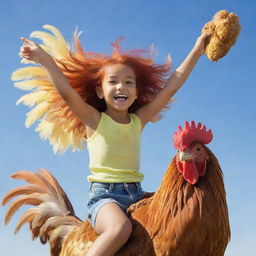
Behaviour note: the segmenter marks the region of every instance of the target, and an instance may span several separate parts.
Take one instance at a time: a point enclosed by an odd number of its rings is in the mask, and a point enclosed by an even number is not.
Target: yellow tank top
[[[93,174],[87,177],[89,182],[102,182],[109,183],[132,182],[141,182],[143,179],[143,174],[139,172],[140,158],[140,141],[142,126],[139,118],[134,114],[129,114],[131,122],[127,124],[121,124],[115,121],[109,116],[102,112],[100,120],[97,128],[93,135],[87,140],[87,144],[88,148],[90,161],[89,168]]]

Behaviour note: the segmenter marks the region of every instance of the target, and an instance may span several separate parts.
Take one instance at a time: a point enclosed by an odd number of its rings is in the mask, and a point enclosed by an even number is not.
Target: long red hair
[[[109,55],[92,52],[86,52],[83,48],[80,43],[78,34],[75,34],[74,39],[75,50],[69,52],[72,62],[67,62],[64,60],[56,60],[59,66],[68,79],[71,85],[87,103],[94,107],[99,111],[102,112],[106,110],[104,99],[99,99],[96,93],[96,87],[101,85],[104,75],[104,67],[108,65],[120,63],[127,65],[134,70],[136,77],[136,82],[138,93],[138,97],[129,109],[130,113],[135,111],[152,100],[160,90],[164,87],[164,83],[170,69],[171,63],[170,58],[168,58],[166,63],[162,65],[154,64],[153,57],[145,57],[146,54],[149,55],[150,51],[142,50],[137,50],[124,51],[120,49],[120,42],[122,38],[118,39],[115,43],[112,43],[113,48],[113,52]]]

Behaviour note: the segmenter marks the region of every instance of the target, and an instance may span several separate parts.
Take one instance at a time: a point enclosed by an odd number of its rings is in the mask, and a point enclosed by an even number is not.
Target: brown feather
[[[55,193],[54,189],[51,187],[49,182],[41,175],[40,174],[27,171],[20,171],[15,173],[11,176],[11,177],[15,179],[24,180],[29,183],[35,185],[36,185],[41,188],[43,188],[50,191],[51,193]]]
[[[39,169],[40,173],[41,171],[45,177],[46,180],[50,181],[50,182],[54,188],[54,192],[55,190],[57,193],[58,199],[61,200],[67,209],[68,210],[68,214],[73,215],[75,214],[74,211],[73,207],[71,203],[66,194],[53,175],[50,174],[47,170],[43,169]]]
[[[25,223],[29,223],[30,228],[33,240],[39,236],[42,243],[50,242],[52,252],[56,253],[58,254],[51,254],[55,256],[59,254],[61,248],[61,244],[63,240],[70,231],[79,228],[82,224],[81,220],[76,217],[71,203],[64,191],[56,180],[49,172],[44,169],[40,169],[41,174],[26,171],[16,172],[12,177],[15,179],[19,179],[24,180],[33,185],[27,185],[11,190],[3,199],[3,204],[5,204],[9,201],[17,196],[21,195],[22,196],[12,202],[6,214],[5,221],[6,225],[8,223],[15,212],[23,205],[31,204],[32,205],[37,206],[26,211],[17,224],[15,231],[16,234]]]
[[[5,224],[8,224],[10,220],[13,215],[21,206],[26,205],[39,205],[42,201],[41,195],[37,193],[29,195],[28,195],[18,199],[12,202],[9,209],[7,211],[5,218]]]
[[[2,200],[2,205],[4,205],[10,201],[13,198],[20,195],[26,195],[34,193],[43,193],[46,191],[43,189],[38,187],[27,185],[28,186],[24,186],[18,187],[12,190],[6,194]]]
[[[35,218],[38,213],[38,212],[37,208],[32,208],[28,210],[23,214],[23,215],[18,222],[16,226],[15,233],[16,234],[25,223],[30,223]]]

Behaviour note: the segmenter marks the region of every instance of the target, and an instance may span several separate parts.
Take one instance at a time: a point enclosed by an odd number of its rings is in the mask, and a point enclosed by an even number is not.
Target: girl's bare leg
[[[95,230],[100,236],[96,240],[93,245],[89,250],[86,256],[113,256],[125,243],[128,239],[132,231],[132,224],[128,218],[119,206],[115,203],[110,203],[101,207],[97,215],[96,220]]]

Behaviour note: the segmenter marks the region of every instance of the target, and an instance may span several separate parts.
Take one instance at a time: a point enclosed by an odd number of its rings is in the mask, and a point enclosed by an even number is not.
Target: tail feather
[[[42,226],[47,220],[48,219],[54,216],[58,215],[62,216],[62,212],[61,214],[60,211],[56,210],[53,210],[45,209],[40,211],[40,214],[37,214],[31,223],[30,227],[31,229],[31,231],[34,237],[38,237],[40,233],[40,230]]]
[[[41,209],[34,208],[30,208],[32,209],[27,210],[24,214],[20,219],[16,226],[15,233],[16,234],[17,234],[23,225],[27,223],[31,223],[35,217],[39,214],[40,210]]]
[[[7,211],[5,218],[5,224],[8,224],[11,218],[14,214],[21,206],[26,205],[33,205],[35,206],[41,203],[43,199],[41,198],[44,197],[40,194],[38,193],[34,193],[30,195],[27,195],[12,202],[9,209]]]
[[[36,185],[41,188],[45,190],[45,193],[50,192],[54,197],[58,197],[57,196],[55,189],[52,185],[44,176],[37,173],[35,173],[27,171],[20,171],[15,173],[10,177],[20,180],[24,180],[27,182],[31,184]]]
[[[28,185],[26,186],[24,186],[18,187],[7,193],[5,196],[2,200],[2,205],[6,205],[11,199],[17,196],[24,195],[28,195],[34,193],[43,193],[46,191],[42,189],[43,188]]]
[[[40,240],[43,244],[46,243],[49,238],[47,234],[49,234],[58,227],[62,225],[67,225],[80,227],[81,223],[81,221],[71,216],[66,217],[62,217],[56,216],[54,217],[48,218],[42,226],[39,234]]]
[[[65,226],[60,226],[54,229],[51,234],[49,241],[50,244],[52,248],[57,247],[60,242],[60,238],[67,236],[65,235],[73,231],[74,229],[74,227],[69,225],[63,225]]]
[[[49,241],[52,251],[57,253],[52,255],[58,255],[57,252],[59,252],[61,248],[62,242],[68,234],[76,229],[81,227],[82,221],[74,215],[75,213],[72,205],[66,194],[55,178],[45,169],[39,169],[40,173],[35,173],[27,171],[23,171],[17,172],[12,175],[12,178],[20,180],[24,180],[31,184],[15,188],[5,195],[2,201],[2,205],[7,204],[12,199],[19,197],[12,202],[6,213],[5,220],[5,224],[8,224],[12,217],[19,208],[24,205],[32,205],[36,207],[27,209],[16,225],[15,233],[17,233],[24,224],[29,223],[30,229],[32,233],[32,239],[39,237],[41,242],[44,244]]]
[[[58,199],[63,203],[68,210],[69,215],[75,215],[75,213],[72,205],[66,194],[62,188],[59,184],[55,177],[50,174],[49,172],[44,169],[40,169],[39,172],[40,170],[51,183],[58,195]]]

